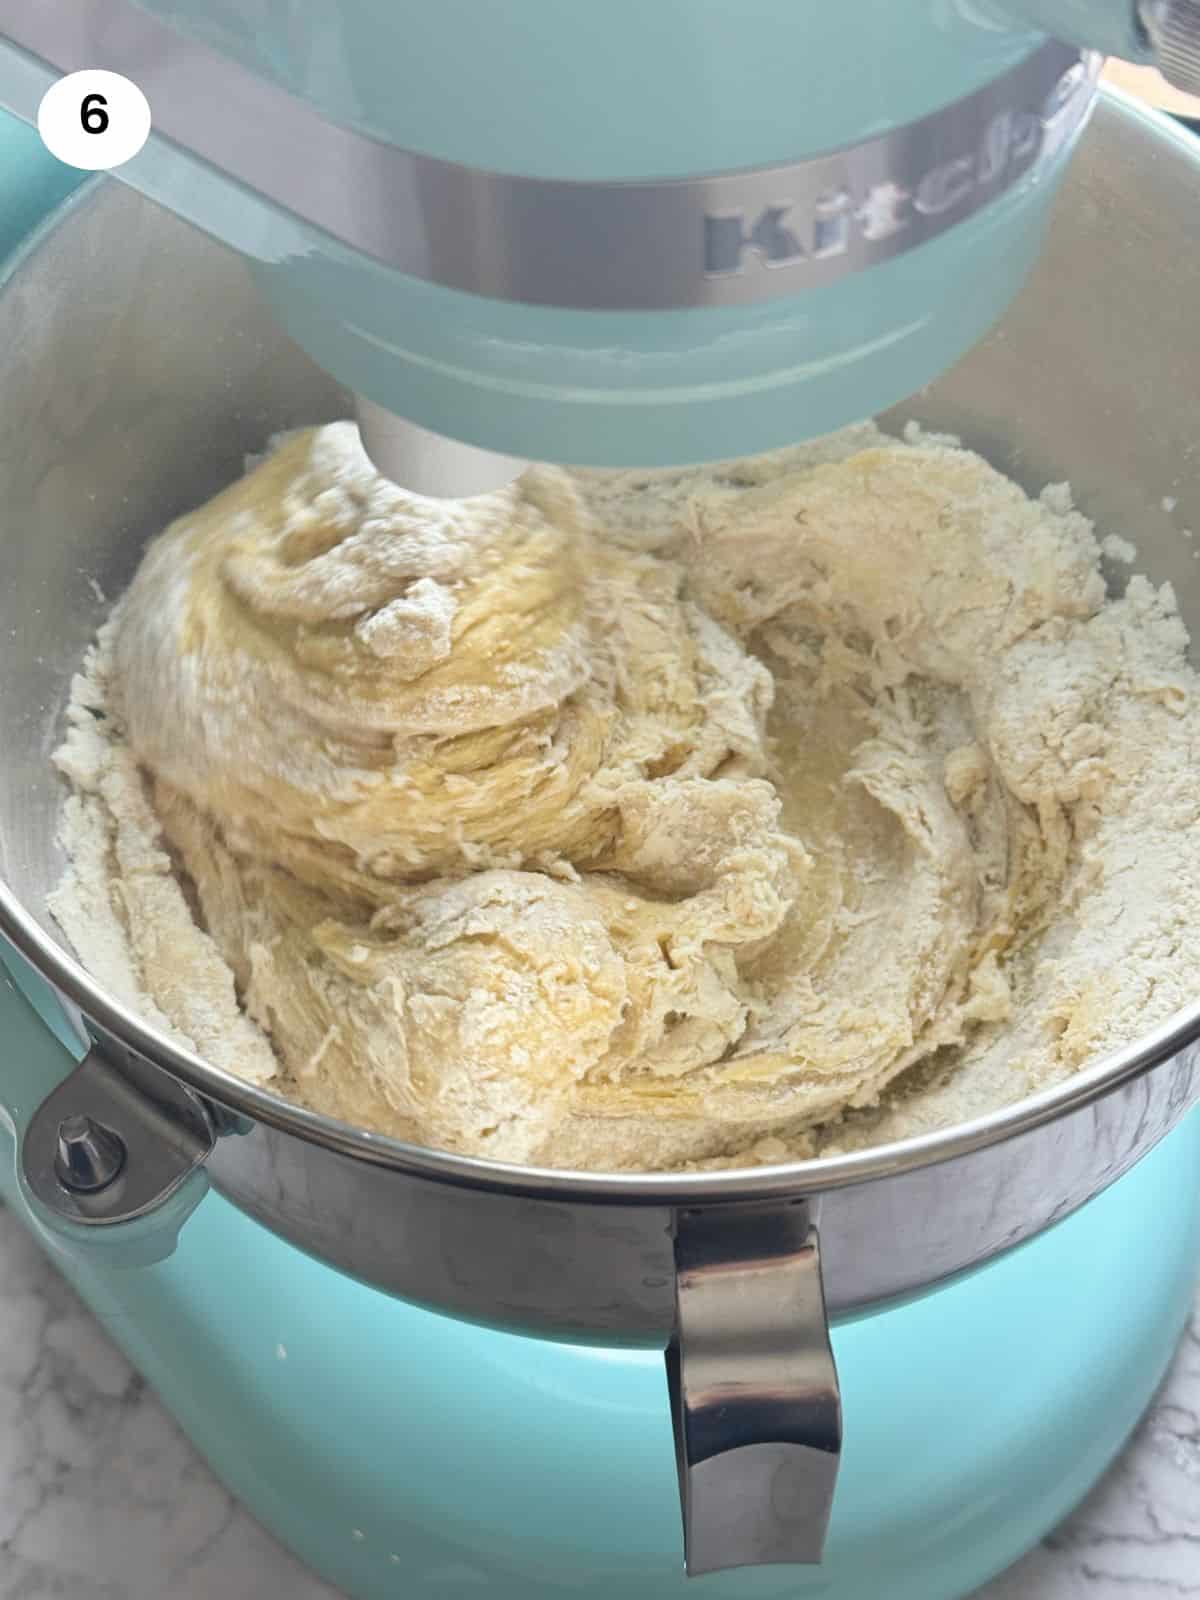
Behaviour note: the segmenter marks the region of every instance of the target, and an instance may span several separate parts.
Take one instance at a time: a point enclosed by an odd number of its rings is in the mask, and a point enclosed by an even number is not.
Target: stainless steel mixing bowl
[[[967,1126],[851,1156],[746,1172],[611,1177],[511,1168],[406,1146],[299,1110],[175,1047],[94,984],[66,951],[44,902],[63,865],[54,835],[62,791],[49,763],[70,678],[111,597],[130,577],[146,537],[229,481],[274,428],[346,415],[348,399],[272,326],[241,260],[111,180],[98,182],[70,203],[19,259],[0,294],[0,730],[0,929],[59,995],[93,1043],[88,1057],[28,1121],[24,1180],[48,1213],[101,1229],[152,1209],[201,1162],[218,1191],[304,1250],[381,1289],[456,1314],[543,1335],[667,1344],[692,1568],[815,1555],[832,1486],[841,1427],[825,1317],[923,1289],[1015,1245],[1082,1205],[1148,1151],[1200,1095],[1200,1004],[1053,1090]],[[1142,571],[1173,584],[1200,639],[1200,567],[1178,527],[1200,527],[1200,490],[1195,471],[1200,332],[1195,293],[1200,247],[1200,143],[1130,103],[1106,99],[1067,178],[1045,257],[1001,328],[904,413],[955,432],[1030,489],[1069,475],[1081,506],[1106,529],[1135,536]],[[80,1110],[119,1132],[128,1153],[121,1178],[90,1198],[67,1192],[54,1176],[58,1125]]]

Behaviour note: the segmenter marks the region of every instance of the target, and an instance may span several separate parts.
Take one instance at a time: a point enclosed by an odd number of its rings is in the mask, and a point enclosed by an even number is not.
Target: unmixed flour
[[[846,1149],[943,1126],[1022,1098],[1163,1020],[1188,1000],[1200,962],[1200,702],[1172,592],[1134,575],[1119,598],[1106,594],[1095,536],[1061,484],[1034,500],[951,440],[858,427],[815,444],[717,468],[621,475],[534,469],[509,489],[456,505],[420,500],[377,477],[346,422],[282,437],[245,478],[155,540],[75,681],[58,764],[70,784],[61,831],[71,864],[51,907],[80,956],[104,984],[205,1058],[331,1116],[438,1147],[532,1163],[615,1170],[766,1160]]]

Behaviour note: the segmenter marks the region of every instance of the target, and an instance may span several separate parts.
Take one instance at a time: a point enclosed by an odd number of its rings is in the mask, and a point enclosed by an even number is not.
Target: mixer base
[[[1200,1112],[1195,1113],[1111,1189],[1059,1226],[977,1272],[907,1304],[834,1326],[845,1411],[845,1452],[824,1565],[723,1573],[689,1584],[681,1572],[681,1532],[663,1358],[657,1351],[571,1347],[495,1333],[395,1302],[311,1260],[211,1193],[186,1224],[174,1254],[152,1266],[113,1266],[93,1241],[57,1254],[69,1278],[162,1397],[221,1478],[278,1537],[355,1600],[455,1600],[474,1592],[532,1600],[662,1600],[701,1592],[718,1600],[814,1595],[826,1600],[946,1600],[966,1593],[1017,1557],[1080,1500],[1124,1442],[1165,1371],[1187,1315],[1200,1257]],[[12,987],[0,985],[5,1074],[52,1081],[62,1050]],[[0,1119],[0,1190],[31,1221],[15,1181],[13,1140]]]

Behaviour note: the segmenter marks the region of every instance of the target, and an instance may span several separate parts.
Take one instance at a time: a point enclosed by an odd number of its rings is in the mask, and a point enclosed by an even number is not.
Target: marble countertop
[[[163,1409],[10,1213],[0,1212],[0,1600],[252,1600],[285,1595],[291,1600],[336,1600],[336,1595],[279,1547],[219,1486]],[[1014,1568],[979,1593],[983,1600],[1151,1600],[1200,1594],[1200,1296],[1195,1316],[1168,1381],[1125,1455],[1072,1518]]]

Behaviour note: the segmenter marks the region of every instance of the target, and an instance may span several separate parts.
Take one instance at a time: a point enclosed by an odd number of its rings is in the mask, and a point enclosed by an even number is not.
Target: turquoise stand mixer
[[[1150,576],[1174,581],[1193,632],[1200,624],[1200,574],[1162,519],[1163,485],[1200,518],[1187,467],[1200,336],[1184,315],[1200,242],[1200,156],[1189,134],[1096,88],[1101,52],[1158,62],[1180,87],[1200,90],[1200,5],[1180,0],[844,0],[838,5],[615,0],[599,9],[540,0],[416,9],[394,0],[0,0],[0,382],[0,728],[0,1188],[236,1494],[283,1540],[355,1600],[493,1595],[950,1600],[1009,1564],[1081,1499],[1127,1438],[1171,1360],[1200,1266],[1200,1003],[1066,1083],[974,1123],[848,1156],[735,1172],[611,1176],[519,1168],[415,1148],[316,1116],[211,1066],[129,1012],[73,960],[44,904],[59,871],[56,782],[48,757],[72,672],[148,535],[229,480],[274,429],[354,413],[379,469],[423,494],[466,495],[507,481],[531,458],[624,467],[710,460],[774,447],[880,411],[953,429],[1032,489],[1069,471],[1085,510],[1138,535]],[[89,181],[52,159],[30,125],[50,84],[89,67],[122,72],[146,93],[154,131],[115,177]]]

